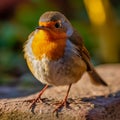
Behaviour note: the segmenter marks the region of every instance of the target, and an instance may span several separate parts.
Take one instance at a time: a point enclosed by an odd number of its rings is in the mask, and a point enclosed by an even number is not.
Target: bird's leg
[[[66,104],[69,92],[72,84],[70,84],[68,89],[67,92],[67,93],[64,99],[56,108],[53,112],[53,113],[59,109],[60,108],[64,106],[66,106]]]
[[[35,97],[37,98],[33,100],[30,106],[30,109],[34,104],[35,106],[35,104],[41,97],[41,96],[47,88],[48,86],[47,84],[39,93],[37,97]]]

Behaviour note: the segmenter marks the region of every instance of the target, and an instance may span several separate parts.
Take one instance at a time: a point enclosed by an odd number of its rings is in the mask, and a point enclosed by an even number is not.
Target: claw
[[[30,103],[34,101],[36,99],[29,99],[27,100],[22,101],[25,102],[30,102]]]

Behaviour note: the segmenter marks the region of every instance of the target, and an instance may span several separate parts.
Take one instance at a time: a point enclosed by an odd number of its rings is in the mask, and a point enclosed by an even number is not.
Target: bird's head
[[[44,53],[48,58],[54,59],[58,59],[63,56],[66,44],[66,42],[67,38],[71,36],[73,32],[72,26],[68,20],[64,15],[59,12],[53,11],[49,11],[51,12],[46,12],[41,16],[39,21],[39,25],[36,29],[34,36],[34,38],[32,44],[32,49],[35,56],[37,56],[37,58],[41,58]]]
[[[70,37],[72,35],[73,31],[72,26],[71,24],[65,16],[59,12],[53,11],[49,12],[45,12],[40,18],[39,22],[39,26],[36,28],[38,29],[46,31],[55,33],[56,35],[57,33],[59,38],[62,34],[65,34],[66,37]]]

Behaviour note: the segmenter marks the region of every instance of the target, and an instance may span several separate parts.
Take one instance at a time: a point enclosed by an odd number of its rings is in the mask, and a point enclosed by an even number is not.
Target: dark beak
[[[36,29],[41,30],[48,30],[50,29],[44,26],[39,26],[37,27],[36,28]]]
[[[37,29],[44,29],[46,27],[42,26],[38,26],[38,27],[35,28]]]

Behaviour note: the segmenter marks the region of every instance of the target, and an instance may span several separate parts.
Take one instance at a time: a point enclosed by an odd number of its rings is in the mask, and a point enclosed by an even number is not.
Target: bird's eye
[[[60,23],[56,23],[55,26],[56,28],[60,28],[61,26],[61,24]]]

